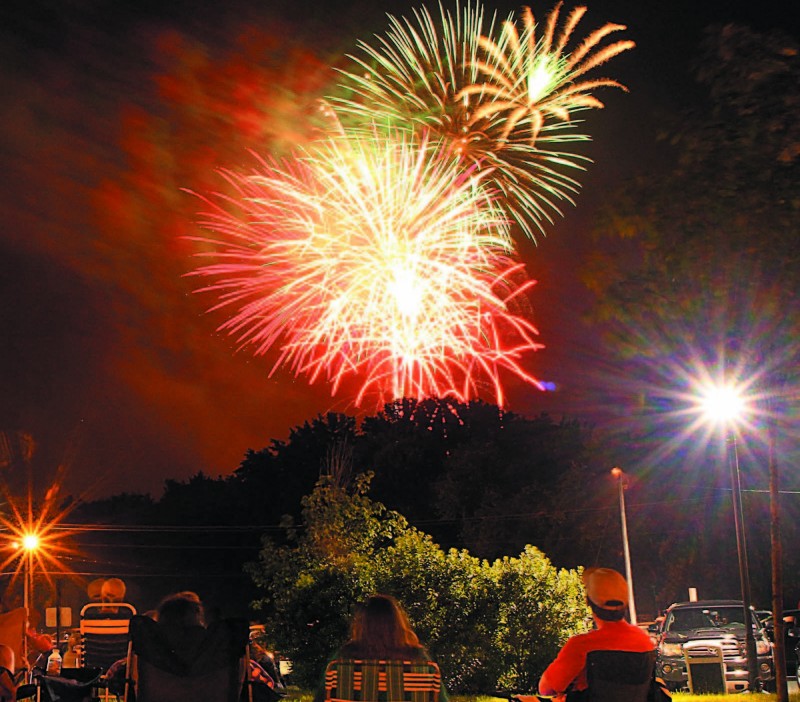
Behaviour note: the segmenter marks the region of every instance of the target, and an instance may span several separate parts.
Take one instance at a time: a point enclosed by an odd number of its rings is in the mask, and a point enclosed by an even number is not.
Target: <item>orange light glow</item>
[[[34,571],[45,576],[48,582],[52,581],[51,574],[56,573],[70,574],[70,570],[61,560],[65,555],[72,554],[72,549],[63,541],[71,533],[62,527],[61,523],[69,510],[57,510],[52,497],[58,491],[50,491],[41,505],[35,505],[31,495],[22,500],[6,492],[5,499],[7,509],[6,513],[0,516],[0,549],[6,550],[6,556],[0,563],[0,571],[15,563],[10,585],[20,577],[27,564]]]
[[[27,551],[33,551],[37,550],[40,544],[40,539],[38,535],[33,533],[28,533],[23,536],[21,544],[23,549]]]

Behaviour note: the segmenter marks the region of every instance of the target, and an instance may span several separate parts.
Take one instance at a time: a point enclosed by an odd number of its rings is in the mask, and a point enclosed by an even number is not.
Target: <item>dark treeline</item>
[[[346,486],[359,473],[374,472],[370,497],[397,511],[443,547],[463,548],[484,559],[517,554],[529,543],[541,549],[559,568],[603,564],[623,568],[623,561],[617,486],[609,471],[617,463],[624,466],[630,483],[625,491],[637,598],[640,610],[647,615],[677,599],[685,599],[688,587],[697,587],[703,597],[737,597],[738,585],[728,474],[713,444],[704,454],[674,455],[654,469],[648,462],[648,437],[631,438],[615,448],[580,421],[541,416],[528,419],[483,403],[466,404],[429,400],[417,403],[405,399],[360,422],[343,414],[322,415],[293,429],[287,441],[274,440],[260,451],[249,451],[232,476],[213,478],[199,473],[186,482],[167,480],[162,498],[126,494],[77,506],[69,521],[90,524],[94,530],[74,535],[79,551],[101,571],[126,573],[145,607],[167,590],[193,586],[221,610],[243,612],[257,595],[241,567],[256,558],[263,534],[279,544],[287,532],[280,526],[300,522],[301,502],[323,474]],[[768,495],[758,491],[744,493],[754,595],[758,604],[769,602]],[[744,452],[742,464],[746,490],[766,489],[766,478],[758,452]],[[787,549],[787,605],[797,589],[793,549]],[[786,520],[784,539],[789,544],[796,538],[793,521]],[[791,514],[793,495],[785,495],[785,512]]]

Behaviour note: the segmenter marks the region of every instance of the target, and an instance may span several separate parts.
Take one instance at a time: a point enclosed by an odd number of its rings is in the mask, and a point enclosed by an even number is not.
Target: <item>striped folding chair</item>
[[[440,671],[438,665],[431,661],[357,660],[334,660],[328,664],[325,676],[325,702],[437,702],[442,685]]]
[[[129,624],[131,617],[137,613],[132,605],[125,603],[102,604],[92,603],[84,606],[81,611],[80,630],[82,641],[81,667],[97,668],[104,672],[117,661],[127,656],[129,636]]]

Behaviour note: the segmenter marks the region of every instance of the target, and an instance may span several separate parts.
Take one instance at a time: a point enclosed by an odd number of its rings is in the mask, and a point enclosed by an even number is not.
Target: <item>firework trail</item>
[[[258,169],[247,175],[225,173],[238,194],[213,205],[203,224],[216,235],[202,238],[216,262],[199,267],[194,274],[217,279],[206,288],[220,295],[219,307],[235,306],[236,311],[220,328],[261,354],[277,346],[281,351],[273,370],[284,365],[314,381],[324,376],[335,394],[346,377],[357,377],[361,385],[355,404],[375,395],[379,403],[402,397],[451,396],[464,402],[489,390],[497,404],[505,403],[500,375],[508,372],[536,386],[538,382],[523,369],[522,357],[541,346],[533,340],[537,330],[515,311],[515,302],[530,286],[513,257],[507,219],[486,179],[489,173],[477,168],[465,169],[457,156],[447,152],[439,142],[404,131],[333,135],[287,161],[263,160]],[[241,208],[241,214],[230,213],[230,204]]]
[[[578,6],[569,15],[557,38],[556,31],[562,4],[560,1],[549,14],[542,36],[537,38],[538,25],[530,8],[526,7],[522,11],[523,29],[521,35],[512,21],[504,21],[499,42],[483,35],[478,40],[486,59],[472,64],[485,78],[484,82],[468,86],[460,91],[458,97],[479,95],[483,102],[472,116],[472,122],[479,123],[484,119],[508,112],[499,142],[505,142],[516,127],[528,124],[530,142],[535,143],[548,117],[563,122],[570,122],[572,113],[589,108],[603,108],[603,103],[592,94],[599,87],[615,87],[625,90],[624,86],[615,80],[604,78],[585,80],[585,74],[619,54],[636,46],[631,40],[622,40],[600,48],[603,39],[614,32],[626,29],[624,25],[608,23],[593,32],[572,52],[566,52],[572,33],[588,8]]]
[[[559,202],[570,202],[581,186],[571,175],[583,170],[588,159],[567,149],[590,138],[579,132],[569,114],[578,110],[602,105],[590,94],[595,88],[620,84],[605,79],[575,84],[575,80],[604,60],[634,45],[624,41],[595,53],[591,53],[606,34],[622,27],[610,24],[591,34],[572,56],[565,54],[571,34],[586,8],[575,9],[556,44],[553,40],[560,4],[551,12],[543,38],[535,42],[536,25],[528,8],[523,13],[524,28],[521,38],[511,17],[501,24],[497,41],[490,38],[498,34],[495,16],[488,21],[479,2],[449,12],[440,7],[436,20],[426,8],[414,12],[414,21],[389,16],[390,28],[374,45],[359,41],[362,56],[350,56],[356,67],[342,72],[342,96],[330,97],[331,103],[350,129],[375,123],[397,128],[404,125],[434,131],[469,162],[478,162],[492,170],[492,180],[503,196],[504,207],[531,239],[560,211]]]

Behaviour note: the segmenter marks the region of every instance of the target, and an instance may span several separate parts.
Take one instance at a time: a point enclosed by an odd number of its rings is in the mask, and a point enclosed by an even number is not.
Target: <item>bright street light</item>
[[[30,552],[37,550],[40,544],[40,539],[38,535],[32,533],[28,533],[23,536],[21,546],[25,551]]]
[[[757,661],[755,640],[751,620],[751,593],[748,560],[743,515],[741,484],[736,436],[736,424],[743,419],[748,409],[745,399],[737,385],[723,384],[708,384],[700,390],[699,407],[705,419],[721,427],[730,474],[741,594],[744,609],[746,654],[748,671],[748,691],[756,691],[757,669]]]
[[[747,405],[740,389],[732,385],[708,385],[701,390],[699,405],[704,416],[713,423],[729,426],[736,423],[747,412]]]

